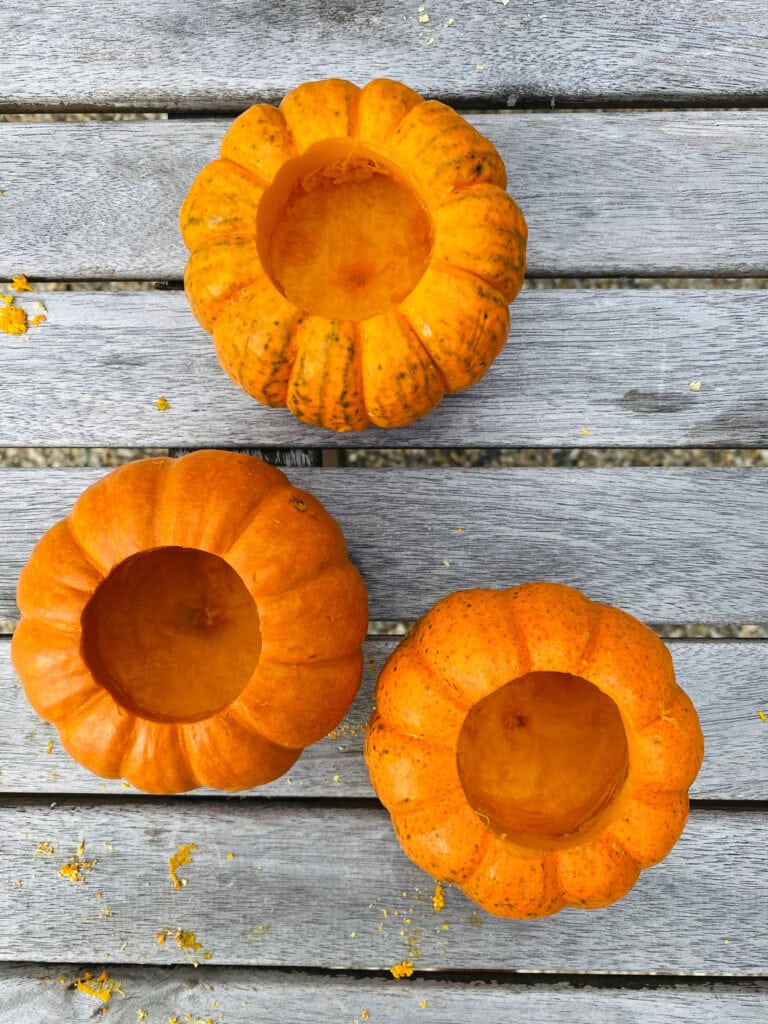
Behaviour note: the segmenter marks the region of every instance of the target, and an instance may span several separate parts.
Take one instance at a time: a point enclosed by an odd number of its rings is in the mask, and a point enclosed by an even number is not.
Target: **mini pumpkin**
[[[276,779],[294,763],[305,746],[317,740],[342,719],[359,686],[362,670],[361,644],[367,628],[367,597],[362,579],[348,559],[342,530],[314,496],[291,486],[282,472],[253,457],[220,451],[198,451],[178,459],[158,458],[124,464],[81,494],[69,515],[40,538],[21,574],[16,595],[22,618],[12,639],[12,660],[33,709],[57,728],[63,745],[78,762],[102,777],[122,777],[148,793],[174,793],[204,785],[233,791]]]
[[[688,790],[702,762],[703,740],[695,709],[675,680],[671,658],[663,642],[647,627],[620,610],[591,601],[573,589],[553,583],[530,583],[504,591],[479,589],[454,593],[437,604],[390,657],[377,681],[376,710],[367,729],[365,754],[374,788],[391,815],[396,834],[406,854],[436,879],[456,883],[472,900],[494,915],[530,919],[552,914],[567,906],[597,909],[620,899],[634,884],[641,870],[663,859],[681,834],[688,814]]]
[[[285,96],[279,107],[256,104],[236,119],[223,138],[220,157],[201,170],[181,208],[180,228],[190,254],[184,283],[193,313],[212,337],[221,365],[239,386],[266,406],[287,406],[300,421],[339,431],[406,425],[430,412],[446,393],[465,389],[481,378],[506,341],[509,325],[508,307],[522,285],[527,227],[518,206],[507,193],[505,167],[493,144],[446,104],[425,100],[405,85],[381,78],[360,88],[345,80],[332,79],[303,84]]]

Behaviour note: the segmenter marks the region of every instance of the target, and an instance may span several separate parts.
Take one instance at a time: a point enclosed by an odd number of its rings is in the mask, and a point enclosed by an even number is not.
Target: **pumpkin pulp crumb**
[[[444,889],[441,883],[437,882],[435,886],[435,891],[432,897],[433,906],[435,911],[439,912],[443,910],[445,905]]]
[[[170,407],[170,403],[167,398],[163,396],[159,396],[155,403],[156,408],[160,411],[167,411]]]
[[[758,716],[762,722],[768,722],[768,715],[762,710],[758,710],[757,715],[758,713]]]
[[[3,302],[0,306],[0,332],[18,336],[26,333],[28,325],[28,319],[26,311],[13,303],[13,297],[2,296]],[[10,302],[4,301],[10,297]]]
[[[37,842],[35,853],[36,856],[41,855],[52,855],[55,851],[54,845],[48,841]]]
[[[405,960],[390,967],[390,972],[395,979],[400,979],[413,976],[414,971],[413,962]]]
[[[75,983],[76,989],[94,998],[106,1003],[111,1000],[113,993],[124,994],[120,984],[109,977],[105,969],[96,979],[91,972],[85,972]]]
[[[180,879],[176,873],[179,868],[192,862],[192,852],[198,849],[196,843],[189,843],[187,844],[179,844],[176,852],[169,859],[169,873],[174,889],[181,889],[186,883],[186,879]]]
[[[98,863],[97,860],[88,860],[82,859],[80,852],[84,844],[81,843],[78,849],[78,855],[69,858],[69,861],[65,864],[60,866],[60,874],[67,879],[73,884],[85,881],[85,876],[92,871],[93,867]]]
[[[11,281],[10,286],[11,290],[17,292],[26,291],[30,291],[32,290],[26,277],[24,274],[14,275]]]

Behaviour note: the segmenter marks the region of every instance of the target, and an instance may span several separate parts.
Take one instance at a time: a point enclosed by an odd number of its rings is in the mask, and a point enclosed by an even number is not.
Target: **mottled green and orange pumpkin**
[[[620,899],[635,883],[641,870],[665,858],[683,830],[688,815],[688,792],[703,758],[703,738],[693,704],[677,684],[667,648],[650,629],[623,611],[591,601],[571,588],[551,583],[530,583],[504,591],[468,590],[448,595],[429,612],[387,661],[378,680],[375,712],[367,729],[365,755],[375,790],[391,814],[396,835],[408,856],[438,880],[456,883],[476,903],[493,914],[516,918],[543,917],[566,907],[599,908]]]
[[[505,167],[494,145],[451,108],[437,101],[426,101],[403,84],[380,78],[361,88],[341,79],[305,83],[286,95],[279,107],[256,104],[236,119],[223,138],[220,157],[201,170],[182,206],[179,225],[190,253],[184,284],[195,317],[212,336],[221,365],[238,385],[263,404],[288,407],[302,422],[342,431],[407,425],[432,410],[445,394],[467,388],[482,377],[507,340],[510,304],[523,282],[527,228],[521,212],[507,192]]]
[[[342,719],[359,686],[362,673],[361,645],[367,628],[367,598],[362,578],[348,559],[343,531],[315,497],[292,486],[282,472],[253,457],[220,451],[198,451],[179,459],[157,458],[125,464],[90,486],[76,501],[70,513],[39,540],[20,576],[16,597],[22,617],[12,639],[12,661],[34,710],[57,727],[63,747],[85,767],[103,777],[122,777],[149,793],[174,793],[204,785],[233,791],[265,783],[279,777],[295,762],[304,747],[320,739]]]

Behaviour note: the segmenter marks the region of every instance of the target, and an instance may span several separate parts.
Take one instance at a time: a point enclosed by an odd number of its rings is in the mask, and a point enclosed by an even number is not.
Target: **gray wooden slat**
[[[307,427],[285,411],[262,407],[233,384],[220,367],[209,336],[194,321],[185,296],[178,292],[51,292],[17,298],[31,312],[35,301],[43,299],[48,312],[47,324],[5,341],[0,386],[0,446],[95,445],[183,447],[271,445],[291,447],[380,446],[609,446],[768,445],[768,292],[760,290],[665,289],[569,290],[525,290],[513,305],[510,341],[483,380],[468,391],[447,397],[434,413],[407,428],[386,431],[374,428],[354,436]],[[162,394],[171,407],[160,412],[154,403]]]
[[[768,30],[764,6],[757,0],[724,5],[708,0],[638,5],[580,0],[565,5],[552,0],[530,0],[524,4],[436,0],[424,5],[375,0],[360,4],[306,0],[300,4],[280,5],[243,0],[204,9],[175,0],[159,11],[147,0],[111,3],[108,10],[98,3],[61,0],[55,6],[27,3],[7,27],[7,49],[0,76],[2,108],[154,108],[237,109],[256,96],[272,99],[300,81],[332,75],[363,81],[375,76],[401,77],[422,91],[468,102],[514,103],[516,98],[594,99],[724,97],[749,99],[768,91],[765,52]]]
[[[496,143],[507,165],[510,191],[520,203],[529,223],[528,267],[533,274],[680,274],[719,275],[764,274],[768,266],[768,174],[764,157],[768,141],[768,110],[720,111],[475,115],[469,119]],[[0,181],[4,190],[0,207],[0,237],[4,237],[0,276],[23,271],[33,278],[180,278],[186,257],[177,226],[179,207],[196,173],[214,156],[230,120],[162,121],[59,123],[0,123]]]
[[[768,657],[768,641],[677,641],[667,641],[673,657],[678,682],[690,696],[698,711],[705,738],[705,761],[690,793],[697,800],[768,800],[768,762],[765,756],[768,728],[757,712],[768,713],[768,687],[765,680]],[[138,791],[118,780],[103,780],[80,767],[61,747],[55,729],[32,712],[9,662],[7,638],[0,640],[0,719],[4,724],[4,739],[0,755],[0,793],[46,793],[138,795]],[[374,796],[362,755],[365,725],[373,709],[375,683],[382,665],[399,641],[395,638],[368,639],[364,647],[364,674],[360,692],[342,723],[329,736],[309,748],[285,776],[268,785],[250,791],[250,795],[286,798],[366,798]],[[193,792],[193,796],[210,795],[208,789]]]
[[[169,964],[194,961],[227,964],[384,969],[407,958],[422,970],[482,970],[757,975],[768,973],[765,849],[768,842],[768,813],[759,811],[694,811],[681,839],[665,862],[645,872],[629,896],[608,909],[591,912],[567,911],[537,922],[511,922],[482,913],[453,886],[446,890],[445,909],[438,914],[433,907],[434,882],[401,853],[387,814],[380,808],[186,801],[33,804],[28,801],[0,805],[0,876],[5,880],[0,959]],[[192,862],[177,871],[188,883],[174,890],[168,864],[180,844],[193,844]],[[76,884],[61,876],[59,867],[78,859],[96,862]],[[193,933],[200,949],[181,951],[172,936],[179,930]],[[155,936],[167,930],[172,934],[159,948]],[[41,854],[37,843],[51,843],[53,854]]]
[[[594,598],[617,605],[647,622],[768,623],[768,566],[764,557],[768,539],[768,473],[761,469],[628,467],[589,469],[294,469],[286,473],[293,483],[316,494],[338,520],[347,538],[351,556],[367,581],[372,619],[413,619],[424,613],[441,595],[464,587],[509,586],[528,580],[549,579],[575,586]],[[0,509],[2,513],[4,558],[0,571],[0,617],[15,617],[15,579],[39,535],[67,512],[80,492],[104,471],[8,469],[0,473]]]
[[[147,1012],[147,1024],[175,1018],[184,1022],[187,1013],[200,1024],[210,1021],[226,1024],[318,1024],[351,1024],[355,1021],[427,1020],[432,1024],[510,1020],[524,1020],[531,1024],[550,1024],[554,1021],[577,1020],[597,1024],[722,1024],[723,1020],[747,1024],[763,1024],[768,1002],[768,981],[746,980],[732,984],[714,982],[634,989],[618,985],[610,988],[580,987],[565,983],[471,982],[444,981],[422,974],[406,984],[380,978],[312,975],[308,973],[207,967],[204,971],[186,967],[162,969],[120,965],[109,969],[110,979],[120,986],[109,1002],[108,1020],[134,1024],[141,1009]],[[95,1001],[74,987],[85,972],[48,964],[0,965],[0,1015],[19,1024],[66,1020],[70,1024],[93,1024]]]

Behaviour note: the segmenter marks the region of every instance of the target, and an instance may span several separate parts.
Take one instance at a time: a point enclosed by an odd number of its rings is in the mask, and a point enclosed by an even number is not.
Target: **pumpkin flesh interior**
[[[499,834],[531,848],[564,848],[581,841],[594,829],[620,791],[629,767],[627,738],[617,705],[587,679],[559,672],[533,672],[509,682],[473,705],[462,724],[457,745],[457,760],[460,779],[470,805]]]
[[[197,721],[212,716],[232,702],[247,685],[256,668],[261,649],[261,634],[257,606],[239,575],[223,558],[204,551],[174,546],[141,551],[118,564],[99,585],[82,613],[81,653],[95,680],[126,710],[142,718],[165,723]]]
[[[328,139],[309,148],[303,155],[285,163],[260,202],[257,226],[259,255],[275,286],[297,307],[309,313],[334,319],[360,321],[378,314],[401,302],[414,288],[428,266],[432,245],[432,223],[428,212],[404,175],[383,157],[352,139]]]

